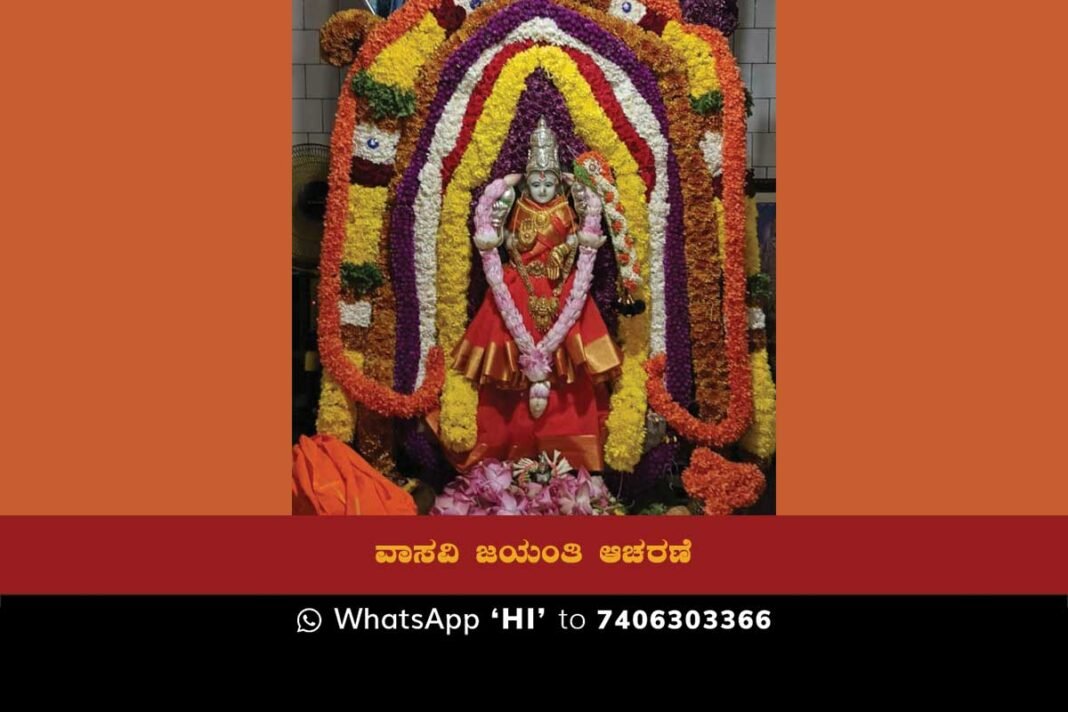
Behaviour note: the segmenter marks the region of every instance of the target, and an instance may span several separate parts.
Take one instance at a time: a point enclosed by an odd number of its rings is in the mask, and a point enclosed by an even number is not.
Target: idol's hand
[[[476,206],[474,219],[475,231],[473,240],[477,248],[483,252],[494,249],[500,245],[504,238],[501,228],[504,216],[510,208],[515,196],[514,188],[507,184],[507,179],[499,179],[490,183],[485,189]]]
[[[490,214],[491,224],[494,230],[500,231],[504,221],[510,210],[515,198],[515,193],[513,189],[509,188],[502,196],[493,203]]]

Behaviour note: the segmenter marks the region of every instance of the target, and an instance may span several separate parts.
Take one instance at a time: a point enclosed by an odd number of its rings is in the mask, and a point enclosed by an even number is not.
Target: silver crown
[[[526,172],[529,174],[533,172],[551,172],[560,175],[560,169],[557,140],[554,133],[549,127],[543,115],[531,135]]]

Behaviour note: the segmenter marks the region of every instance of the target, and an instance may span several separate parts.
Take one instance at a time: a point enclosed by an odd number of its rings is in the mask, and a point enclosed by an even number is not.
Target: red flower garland
[[[689,495],[703,501],[706,515],[726,515],[737,509],[751,506],[756,503],[766,487],[766,480],[758,467],[748,463],[733,463],[707,448],[698,448],[693,453],[688,468],[682,473],[683,486]]]

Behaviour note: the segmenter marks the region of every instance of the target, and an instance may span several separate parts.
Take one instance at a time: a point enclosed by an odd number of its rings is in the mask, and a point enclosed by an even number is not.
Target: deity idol
[[[470,466],[485,458],[513,460],[559,450],[574,466],[603,471],[603,428],[608,410],[608,382],[619,374],[623,358],[589,293],[595,253],[605,240],[601,227],[602,201],[595,191],[561,171],[556,138],[543,116],[532,134],[525,176],[514,174],[490,182],[476,207],[474,243],[479,250],[490,289],[453,354],[453,367],[479,386],[476,444],[460,467]],[[501,267],[501,246],[508,255],[508,266]],[[564,186],[569,184],[573,208]],[[517,185],[522,189],[516,201]]]

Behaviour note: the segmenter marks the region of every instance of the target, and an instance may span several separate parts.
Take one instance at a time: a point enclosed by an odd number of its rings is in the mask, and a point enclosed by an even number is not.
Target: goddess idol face
[[[558,178],[553,172],[535,171],[527,174],[526,181],[529,194],[534,201],[539,204],[545,204],[554,198],[557,193]]]

